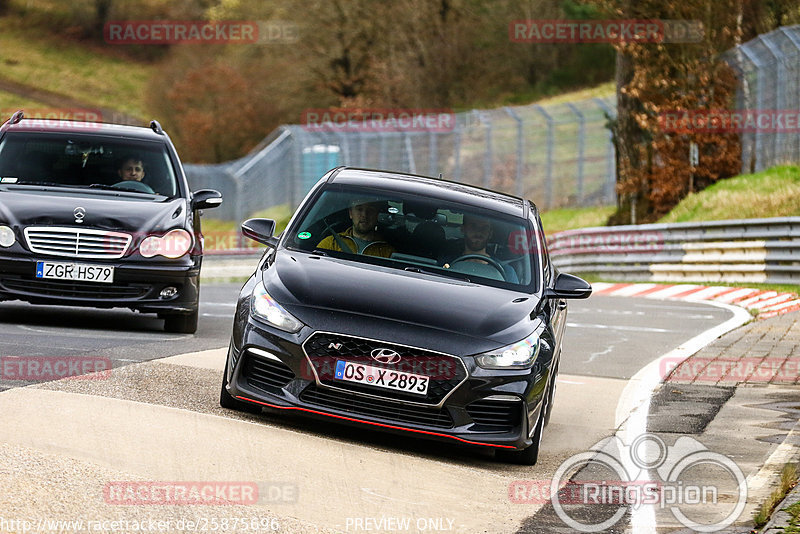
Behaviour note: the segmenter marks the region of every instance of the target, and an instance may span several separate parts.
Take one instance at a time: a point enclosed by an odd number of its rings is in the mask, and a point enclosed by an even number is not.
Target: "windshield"
[[[105,189],[164,195],[170,197],[175,196],[178,190],[174,171],[164,144],[160,143],[117,138],[85,135],[8,133],[0,145],[0,181],[3,185],[24,184]]]
[[[432,198],[411,197],[398,193],[338,186],[333,186],[324,190],[288,231],[286,246],[291,249],[322,253],[365,263],[376,263],[397,268],[462,279],[487,285],[536,291],[538,283],[538,242],[527,237],[535,234],[527,221],[476,207]]]

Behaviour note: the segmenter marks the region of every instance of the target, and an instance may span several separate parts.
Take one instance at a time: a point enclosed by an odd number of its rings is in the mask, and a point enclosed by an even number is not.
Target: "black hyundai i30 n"
[[[201,209],[216,207],[223,201],[219,192],[211,190],[190,191],[173,143],[155,120],[149,128],[99,123],[29,118],[20,110],[0,127],[0,300],[21,300],[36,304],[102,307],[124,307],[161,316],[168,332],[195,333],[198,321],[199,275],[202,258]]]
[[[374,170],[338,168],[327,173],[307,195],[280,237],[273,236],[275,223],[267,219],[251,219],[242,224],[243,234],[268,246],[255,271],[241,289],[219,398],[223,407],[255,413],[267,408],[442,441],[493,448],[506,460],[526,464],[536,463],[542,433],[552,409],[567,310],[566,299],[589,297],[592,287],[580,278],[559,272],[549,260],[538,210],[532,202],[504,194],[434,178]]]

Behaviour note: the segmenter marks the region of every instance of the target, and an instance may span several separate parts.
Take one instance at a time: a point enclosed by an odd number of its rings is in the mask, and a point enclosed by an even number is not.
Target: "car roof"
[[[391,171],[345,167],[340,167],[330,173],[326,182],[347,185],[365,186],[428,197],[432,197],[454,202],[471,205],[520,217],[528,217],[528,206],[533,204],[514,196],[470,185],[426,176]]]
[[[22,118],[19,122],[13,123],[6,121],[0,128],[0,133],[13,132],[69,133],[76,133],[94,135],[104,135],[116,137],[124,137],[164,142],[167,137],[164,133],[158,133],[151,128],[145,127],[94,122],[49,119],[45,118]]]

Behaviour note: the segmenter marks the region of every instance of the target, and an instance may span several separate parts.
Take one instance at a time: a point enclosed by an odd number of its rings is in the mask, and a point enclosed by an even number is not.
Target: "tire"
[[[514,451],[502,450],[497,453],[498,458],[509,463],[524,465],[535,465],[538,460],[538,455],[540,450],[541,440],[550,403],[552,387],[544,397],[544,405],[541,410],[536,423],[536,427],[532,439],[532,444],[525,449]]]
[[[192,334],[197,331],[199,311],[197,308],[194,312],[187,314],[173,314],[164,316],[164,329],[166,332],[177,333],[183,333]]]
[[[261,407],[257,405],[237,400],[229,394],[226,388],[226,378],[228,374],[228,367],[227,361],[223,375],[219,402],[220,406],[224,408],[242,412],[256,414],[261,413]]]

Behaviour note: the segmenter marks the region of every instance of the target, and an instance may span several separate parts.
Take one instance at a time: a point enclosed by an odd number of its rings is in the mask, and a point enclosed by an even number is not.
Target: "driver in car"
[[[358,199],[351,202],[348,212],[353,225],[344,232],[327,236],[318,244],[317,248],[339,251],[347,250],[348,252],[388,258],[395,252],[395,248],[385,240],[377,231],[377,225],[378,215],[384,204],[378,201],[363,199]]]
[[[445,267],[448,268],[449,264],[461,257],[468,256],[485,256],[496,260],[496,258],[492,258],[486,249],[489,241],[493,234],[493,228],[491,222],[484,218],[468,214],[464,214],[461,231],[464,237],[464,247],[458,257],[452,257],[449,262],[445,263]],[[504,276],[506,281],[514,283],[519,283],[517,273],[508,265],[502,265],[504,272]],[[471,257],[462,261],[467,261],[487,263],[495,263],[487,261],[483,262],[480,258]]]
[[[118,169],[118,175],[123,181],[127,181],[131,180],[141,182],[145,175],[144,165],[143,160],[135,156],[131,156],[122,161]]]

